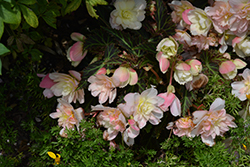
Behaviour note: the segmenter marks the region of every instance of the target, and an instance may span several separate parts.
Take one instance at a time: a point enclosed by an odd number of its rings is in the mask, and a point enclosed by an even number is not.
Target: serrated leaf
[[[110,60],[111,59],[112,59],[117,56],[119,55],[117,54],[121,51],[112,44],[106,47],[108,48],[105,49],[104,58],[105,59],[104,63]]]
[[[74,0],[66,7],[64,15],[65,14],[70,13],[78,9],[81,4],[82,0]]]
[[[2,2],[0,5],[0,16],[3,20],[3,22],[11,24],[17,24],[18,22],[17,16],[16,15],[17,13],[13,11],[10,4],[8,3]]]
[[[27,7],[23,5],[20,5],[20,8],[22,12],[23,16],[25,20],[31,27],[36,28],[38,25],[39,24],[38,19],[34,12],[30,9]]]
[[[1,43],[0,44],[0,56],[4,55],[10,52],[11,51],[7,48]]]
[[[188,109],[192,106],[193,102],[197,97],[197,95],[193,92],[195,91],[189,91],[183,86],[181,90],[181,91],[183,94],[183,98],[181,99],[181,103],[182,115],[185,116]]]
[[[136,56],[139,57],[143,55],[143,52],[141,50],[137,50],[136,47],[137,44],[140,43],[141,43],[141,38],[137,38],[131,37],[131,35],[127,33],[125,33],[121,31],[107,28],[103,27],[102,28],[104,29],[117,39],[118,43],[126,50],[131,54]]]
[[[90,35],[86,40],[84,44],[84,48],[87,50],[92,47],[101,47],[109,45],[111,42],[112,44],[112,40],[109,34],[105,33],[102,32],[104,31],[97,30],[93,32],[93,35]]]
[[[158,31],[163,29],[167,28],[168,23],[167,25],[167,23],[170,22],[169,17],[170,19],[168,12],[167,13],[167,8],[164,2],[162,1],[164,0],[157,0],[155,1],[156,3],[156,7],[155,18],[157,26],[157,29]]]
[[[83,75],[82,76],[82,80],[81,80],[83,84],[83,81],[87,79],[91,76],[95,74],[98,70],[102,68],[104,65],[102,60],[98,60],[100,61],[97,61],[91,64],[82,71]]]
[[[36,3],[36,0],[18,0],[18,2],[26,5],[31,5]]]
[[[0,16],[0,40],[2,36],[4,31],[4,24],[2,18]]]

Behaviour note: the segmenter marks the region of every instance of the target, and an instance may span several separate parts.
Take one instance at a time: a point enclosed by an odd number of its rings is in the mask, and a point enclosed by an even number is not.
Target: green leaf
[[[170,19],[171,18],[168,13],[167,10],[167,8],[164,2],[162,1],[164,0],[156,0],[156,9],[155,18],[157,25],[157,30],[160,31],[158,30],[168,29],[172,27],[174,28],[175,26]]]
[[[104,0],[86,0],[86,7],[88,12],[91,17],[95,17],[97,20],[99,16],[96,14],[96,10],[92,7],[98,5],[107,5],[108,3]]]
[[[16,12],[17,22],[14,24],[10,24],[10,28],[14,30],[17,29],[21,22],[21,12],[19,7],[17,6],[16,5],[13,9],[14,12]]]
[[[86,40],[84,44],[84,48],[87,50],[92,47],[101,47],[105,46],[105,47],[109,45],[111,42],[112,44],[112,40],[109,34],[107,33],[103,33],[103,31],[102,31],[98,29],[98,30],[93,31],[93,35],[90,35]]]
[[[10,52],[11,51],[7,48],[1,43],[0,44],[0,56],[4,55]]]
[[[11,5],[8,3],[2,2],[0,5],[0,16],[1,18],[2,16],[3,22],[11,24],[17,24],[18,22],[17,16],[17,12],[15,12],[11,9]]]
[[[36,3],[38,1],[34,0],[18,0],[18,2],[26,5],[31,5]]]
[[[81,4],[82,0],[73,0],[66,8],[64,14],[70,13],[78,9]]]
[[[83,81],[87,79],[91,76],[95,74],[97,71],[103,67],[104,67],[103,61],[102,60],[98,60],[100,61],[97,61],[91,64],[82,71],[82,80],[81,80],[83,84]]]
[[[38,25],[39,24],[38,19],[34,12],[30,9],[27,7],[23,5],[20,5],[21,10],[24,17],[24,18],[29,25],[34,28],[36,28]]]
[[[4,31],[4,24],[2,18],[0,16],[0,40],[2,36]]]
[[[143,56],[143,54],[142,50],[138,50],[136,47],[138,43],[141,43],[141,38],[139,37],[133,37],[129,34],[121,31],[107,28],[103,27],[102,28],[104,29],[117,39],[118,43],[126,50],[131,54],[136,56],[138,57]]]
[[[47,24],[52,27],[56,29],[56,20],[57,22],[56,17],[53,11],[47,11],[47,13],[46,11],[42,17]]]
[[[181,100],[182,107],[181,105],[182,113],[182,115],[185,116],[187,111],[188,111],[188,110],[192,105],[193,101],[197,98],[197,94],[193,93],[196,91],[189,91],[183,86],[182,85],[181,91],[183,94],[183,98]]]

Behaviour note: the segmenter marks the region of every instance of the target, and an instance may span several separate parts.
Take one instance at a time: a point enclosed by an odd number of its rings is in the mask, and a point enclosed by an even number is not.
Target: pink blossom
[[[119,85],[120,88],[122,88],[128,85],[128,84],[130,85],[134,85],[136,84],[138,80],[138,76],[135,70],[131,68],[122,67],[118,67],[120,68],[116,69],[113,75],[113,77],[118,78],[120,82]]]
[[[176,31],[175,29],[176,33],[173,37],[180,43],[183,44],[184,49],[189,49],[187,48],[191,47],[191,41],[192,39],[190,35],[185,31],[180,30],[176,29]]]
[[[181,28],[181,29],[187,26],[187,25],[183,19],[183,12],[187,10],[188,9],[194,9],[193,5],[190,2],[182,0],[180,1],[177,1],[175,0],[168,4],[172,9],[174,11],[171,13],[172,21],[177,24],[179,25],[177,27]]]
[[[84,103],[84,91],[83,89],[79,89],[77,90],[79,82],[80,82],[81,78],[81,74],[76,71],[72,70],[71,70],[69,71],[70,75],[66,74],[58,73],[57,72],[51,73],[46,75],[42,81],[39,86],[43,88],[46,88],[44,92],[44,96],[49,98],[55,95],[56,97],[60,96],[68,102],[70,103],[73,101],[75,104],[77,99],[78,100],[80,104]]]
[[[85,40],[86,40],[86,37],[83,35],[79,33],[74,32],[74,33],[71,34],[71,39],[75,41],[78,41],[70,47],[67,52],[67,57],[70,62],[72,62],[72,66],[76,67],[76,66],[80,65],[79,64],[86,55],[88,51],[83,49]]]
[[[94,75],[88,78],[88,82],[92,83],[89,86],[88,90],[91,91],[92,96],[96,97],[97,96],[99,95],[99,103],[102,104],[108,100],[106,99],[109,99],[109,103],[111,103],[113,102],[115,98],[117,93],[116,88],[119,84],[119,80],[118,79],[113,77],[109,77],[103,74],[99,74],[101,75]]]
[[[66,131],[65,133],[66,128],[69,129],[74,129],[75,124],[77,128],[78,131],[79,129],[79,124],[83,118],[83,110],[82,108],[74,109],[71,104],[70,104],[66,101],[63,99],[57,99],[58,103],[57,107],[56,112],[50,114],[50,117],[54,119],[59,118],[58,121],[58,125],[64,128],[60,131],[60,135],[63,137],[67,137]]]
[[[179,137],[185,136],[190,137],[191,137],[191,133],[195,125],[194,124],[191,117],[184,117],[179,119],[173,123],[174,122],[169,123],[169,126],[168,124],[167,129],[173,129],[173,133]]]
[[[141,93],[142,94],[136,93],[130,93],[125,96],[124,99],[126,103],[119,106],[119,107],[122,111],[126,117],[133,116],[134,119],[137,123],[139,128],[142,129],[146,124],[148,120],[151,124],[155,125],[159,124],[160,120],[163,116],[163,112],[160,107],[164,102],[164,99],[158,96],[157,95],[157,91],[156,89],[152,87],[152,88],[146,90]]]
[[[156,56],[156,58],[159,62],[159,66],[161,71],[163,74],[166,73],[170,65],[170,61],[166,58],[164,57],[163,52],[158,52]]]
[[[193,76],[197,76],[202,70],[202,65],[200,61],[196,59],[189,59],[185,61],[189,66],[190,64],[191,69],[190,67],[190,71]]]
[[[92,110],[97,111],[95,110],[99,110],[103,111],[97,116],[97,122],[100,126],[101,125],[108,129],[104,131],[103,136],[104,139],[107,140],[111,141],[112,140],[116,137],[119,132],[123,132],[125,130],[126,126],[126,122],[125,118],[119,108],[117,108],[105,107],[101,105],[96,105],[98,106],[91,106]]]
[[[229,126],[230,127],[234,128],[238,126],[233,122],[234,118],[230,114],[226,114],[226,110],[224,109],[225,105],[225,101],[220,98],[216,98],[214,102],[211,105],[209,111],[202,110],[193,112],[193,122],[195,125],[194,129],[192,130],[191,135],[192,137],[196,136],[201,135],[202,141],[207,145],[211,147],[215,144],[214,140],[216,136],[223,136],[224,133],[229,130]]]
[[[129,127],[125,130],[123,134],[123,138],[125,142],[128,146],[130,146],[134,144],[134,138],[135,138],[139,135],[140,129],[137,124],[137,122],[133,119],[129,119],[128,121]]]
[[[201,35],[197,36],[194,36],[192,39],[191,45],[195,45],[198,49],[198,52],[201,52],[201,50],[208,50],[209,48],[209,46],[217,46],[217,39],[216,39],[212,37],[208,37]]]
[[[45,75],[41,74],[36,74],[40,77],[44,77],[43,78],[40,84],[39,83],[39,87],[44,88],[46,89],[43,91],[43,95],[47,98],[50,98],[54,96],[53,92],[49,89],[54,85],[55,84],[57,83],[53,82],[49,77],[49,74]]]
[[[239,59],[234,59],[236,60],[229,60],[222,62],[220,66],[219,67],[219,71],[225,79],[231,79],[235,78],[235,77],[237,74],[237,70],[240,69],[244,68],[247,64],[243,61]]]
[[[230,27],[229,18],[233,15],[230,11],[231,7],[227,1],[216,1],[213,6],[214,7],[210,7],[210,6],[205,8],[205,13],[209,16],[211,17],[213,24],[214,27],[217,32],[221,34],[226,30],[228,30]]]
[[[171,114],[176,117],[176,116],[180,116],[181,114],[181,107],[180,100],[176,97],[174,93],[170,92],[164,92],[166,93],[162,93],[158,94],[158,96],[163,98],[165,100],[163,104],[159,107],[164,111],[168,111],[168,107],[170,107]]]
[[[244,79],[243,81],[236,81],[232,83],[231,82],[232,89],[233,87],[232,91],[232,94],[239,98],[241,101],[245,101],[249,97],[250,93],[250,69],[246,68],[241,75]]]

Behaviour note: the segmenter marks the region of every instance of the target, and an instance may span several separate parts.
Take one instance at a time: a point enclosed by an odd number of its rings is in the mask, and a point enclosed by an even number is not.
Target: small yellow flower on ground
[[[52,152],[49,151],[47,154],[52,158],[56,160],[55,161],[54,165],[57,164],[57,166],[60,162],[60,158],[61,158],[60,154],[57,154],[57,156]]]

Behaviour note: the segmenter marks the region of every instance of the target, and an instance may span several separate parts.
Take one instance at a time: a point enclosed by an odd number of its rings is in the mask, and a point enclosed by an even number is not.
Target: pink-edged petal
[[[130,75],[130,74],[127,68],[123,67],[118,67],[120,68],[116,69],[113,75],[115,77],[119,78],[120,81],[123,82],[127,81],[129,79]]]
[[[54,96],[54,94],[50,89],[46,89],[43,91],[43,95],[47,98],[50,98]]]
[[[228,60],[229,61],[226,61],[222,63],[221,64],[219,68],[219,72],[222,74],[226,74],[230,72],[235,70],[236,66],[232,61]]]
[[[214,102],[211,104],[209,112],[210,111],[218,111],[224,109],[225,105],[225,100],[224,100],[220,98],[216,98]]]
[[[175,97],[172,104],[171,103],[170,110],[172,115],[176,117],[176,116],[180,116],[181,114],[181,105],[180,100],[176,97]]]
[[[214,145],[215,145],[215,143],[212,137],[213,136],[204,137],[206,136],[202,135],[201,134],[202,142],[211,147]]]
[[[71,34],[71,39],[75,41],[82,41],[86,39],[87,38],[83,35],[79,33],[74,32],[74,33]]]
[[[242,76],[245,80],[248,80],[248,76],[250,76],[250,69],[247,68],[243,71]]]
[[[158,94],[158,96],[164,99],[164,103],[159,107],[164,111],[167,111],[168,107],[171,105],[175,98],[175,95],[173,93],[169,93],[167,92],[166,93],[162,93]]]
[[[125,143],[129,146],[132,146],[134,143],[134,138],[130,138],[128,135],[128,131],[126,130],[123,134],[123,139]]]
[[[243,40],[241,37],[235,37],[232,41],[232,45],[234,48],[236,44]]]
[[[177,71],[178,70],[185,71],[189,71],[191,68],[191,66],[184,62],[182,62],[180,63],[176,66]]]
[[[84,51],[83,53],[83,43],[79,41],[80,42],[77,42],[71,47],[70,52],[70,57],[72,61],[81,61],[86,55]]]
[[[131,85],[135,85],[138,81],[138,77],[137,73],[134,69],[130,68],[129,67],[130,76],[130,80],[129,84]]]
[[[49,74],[47,74],[43,79],[39,85],[39,87],[44,88],[51,88],[55,83],[56,82],[52,82],[54,81],[50,79]]]
[[[60,118],[59,117],[63,114],[60,112],[54,112],[49,115],[49,116],[54,119]]]
[[[193,123],[199,125],[197,124],[203,120],[202,118],[209,112],[205,110],[198,110],[200,111],[196,111],[192,113],[193,117]]]
[[[169,60],[163,57],[162,57],[159,62],[160,69],[163,74],[166,73],[170,65],[170,64]]]
[[[81,80],[81,74],[78,72],[73,70],[69,70],[69,73],[73,76],[79,81]]]
[[[189,15],[187,15],[190,10],[194,10],[192,9],[188,9],[186,10],[182,13],[182,17],[185,23],[188,23],[186,24],[190,25],[193,24],[189,21],[188,16]]]
[[[102,68],[97,71],[96,75],[105,74],[106,74],[107,71],[106,68],[102,67],[104,68]]]
[[[236,66],[237,69],[241,69],[245,67],[245,66],[248,64],[240,59],[236,58],[237,59],[233,60],[233,62]]]

